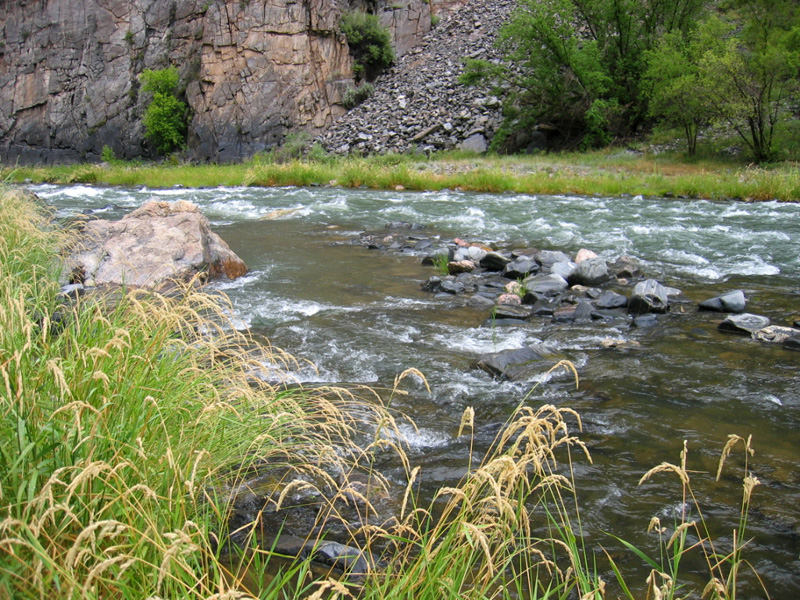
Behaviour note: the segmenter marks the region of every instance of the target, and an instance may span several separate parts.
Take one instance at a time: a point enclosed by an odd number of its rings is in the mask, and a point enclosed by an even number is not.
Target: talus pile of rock
[[[486,91],[460,84],[457,79],[463,71],[465,58],[499,60],[501,54],[494,44],[498,31],[516,4],[516,0],[472,0],[446,17],[424,37],[422,43],[401,57],[393,67],[376,81],[374,95],[339,119],[318,140],[327,150],[338,154],[357,153],[403,153],[415,150],[423,152],[461,148],[483,152],[502,119],[500,100]]]

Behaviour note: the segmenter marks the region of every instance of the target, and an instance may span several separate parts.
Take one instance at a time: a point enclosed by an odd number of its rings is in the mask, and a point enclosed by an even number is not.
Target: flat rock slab
[[[747,335],[751,335],[757,331],[765,328],[770,325],[770,321],[768,317],[746,313],[728,316],[718,327],[719,330]]]
[[[513,381],[529,381],[537,378],[549,370],[557,361],[550,358],[542,351],[529,347],[525,347],[518,349],[512,349],[484,355],[477,361],[476,366],[498,378]]]
[[[173,282],[189,282],[199,275],[201,280],[219,278],[235,279],[247,273],[246,265],[219,236],[211,231],[208,220],[194,203],[186,201],[168,202],[151,200],[119,221],[92,220],[85,224],[79,248],[70,258],[70,263],[85,282],[97,285],[123,285],[146,288],[159,289]]]

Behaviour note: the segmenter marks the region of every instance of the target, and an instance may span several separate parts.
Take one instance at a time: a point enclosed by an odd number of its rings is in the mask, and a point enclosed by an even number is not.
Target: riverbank
[[[496,157],[448,153],[430,157],[399,155],[337,158],[318,153],[315,159],[265,155],[240,164],[217,165],[129,163],[117,161],[95,165],[6,168],[0,171],[0,178],[14,182],[84,183],[124,186],[146,186],[151,188],[237,186],[321,186],[334,185],[352,188],[427,190],[458,189],[477,192],[539,194],[567,194],[589,196],[641,196],[753,201],[800,201],[800,166],[790,162],[761,167],[730,161],[711,160],[687,162],[679,157],[610,149],[591,153]]]

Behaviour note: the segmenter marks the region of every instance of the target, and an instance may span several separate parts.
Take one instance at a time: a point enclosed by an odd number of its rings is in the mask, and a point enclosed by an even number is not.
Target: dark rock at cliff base
[[[736,315],[729,315],[718,327],[719,331],[724,331],[747,335],[751,335],[757,331],[765,328],[770,325],[770,321],[768,317],[746,313]]]
[[[208,278],[235,279],[247,273],[247,267],[220,237],[210,230],[209,222],[194,203],[186,201],[168,202],[151,200],[119,221],[92,220],[85,224],[78,250],[68,258],[70,266],[82,281],[95,285],[121,285],[159,289],[173,282],[189,282],[198,275],[202,281]]]
[[[608,281],[611,277],[608,266],[603,258],[598,257],[596,258],[590,258],[578,263],[576,267],[569,276],[568,280],[571,285],[575,285],[596,286]]]
[[[743,291],[739,290],[735,290],[719,296],[704,301],[699,304],[699,310],[729,313],[743,313],[745,309],[747,301]]]
[[[476,366],[498,378],[514,381],[525,381],[533,379],[543,374],[557,362],[547,357],[544,352],[530,347],[525,347],[519,349],[505,350],[498,352],[484,355],[477,361]]]
[[[593,301],[594,306],[599,309],[610,309],[623,308],[627,306],[629,301],[628,297],[618,293],[608,290],[602,293],[598,298]]]

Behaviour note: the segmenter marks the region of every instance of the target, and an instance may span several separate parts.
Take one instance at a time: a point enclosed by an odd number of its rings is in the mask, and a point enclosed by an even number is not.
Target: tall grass
[[[70,242],[68,235],[50,226],[46,213],[19,193],[0,191],[0,506],[0,598],[202,598],[223,596],[236,589],[238,579],[220,559],[228,534],[226,530],[235,495],[227,491],[241,487],[259,465],[281,466],[287,472],[274,490],[276,498],[301,478],[337,489],[347,486],[336,478],[363,453],[352,440],[373,408],[360,405],[358,420],[340,409],[357,401],[347,391],[332,389],[286,391],[263,382],[257,373],[269,367],[271,374],[291,364],[291,358],[270,347],[258,346],[226,324],[226,300],[189,289],[174,298],[132,291],[113,297],[64,302],[59,297],[57,252]]]

